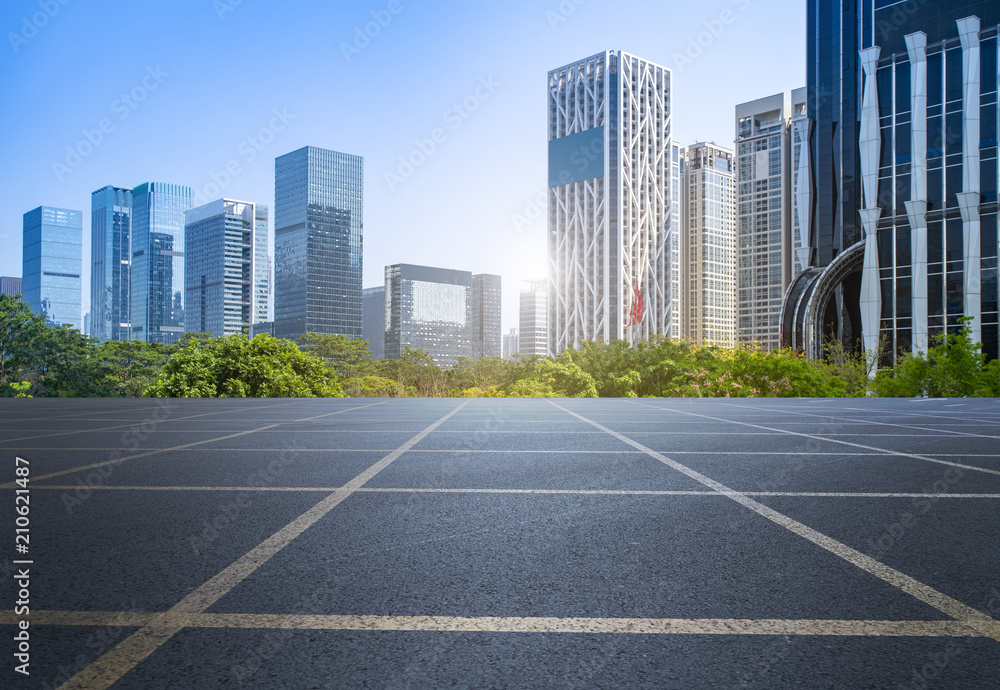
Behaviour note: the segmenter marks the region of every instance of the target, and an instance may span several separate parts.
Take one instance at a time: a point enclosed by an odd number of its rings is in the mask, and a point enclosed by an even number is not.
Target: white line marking
[[[991,617],[925,584],[807,526],[767,506],[653,450],[623,435],[586,418],[549,400],[549,403],[577,418],[587,422],[691,478],[727,496],[736,502],[779,525],[931,606],[958,620],[995,622]],[[995,627],[990,635],[1000,642],[1000,628]]]

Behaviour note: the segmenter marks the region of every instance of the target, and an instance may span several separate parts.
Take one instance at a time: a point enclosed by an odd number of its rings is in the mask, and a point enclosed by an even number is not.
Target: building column
[[[794,240],[798,246],[796,250],[801,268],[804,269],[812,266],[814,253],[812,245],[812,182],[811,159],[809,145],[813,121],[804,118],[793,122],[794,135],[799,138],[799,163],[795,185],[795,203],[798,216],[798,223],[796,227],[797,235]]]
[[[877,199],[880,149],[881,144],[876,73],[880,50],[878,46],[861,50],[859,54],[864,76],[859,142],[863,200],[860,212],[865,239],[865,250],[862,274],[860,304],[863,346],[867,354],[877,353],[881,312],[881,292],[879,275],[877,235],[877,223],[881,213]]]
[[[963,54],[963,192],[958,197],[963,223],[964,315],[973,318],[969,325],[973,342],[981,342],[981,227],[979,207],[980,201],[980,85],[981,79],[979,30],[981,21],[976,17],[972,16],[957,21]]]
[[[927,230],[927,92],[926,35],[922,31],[905,36],[910,65],[911,93],[911,186],[910,201],[905,202],[911,233],[912,317],[912,352],[917,353],[926,352],[928,345]]]

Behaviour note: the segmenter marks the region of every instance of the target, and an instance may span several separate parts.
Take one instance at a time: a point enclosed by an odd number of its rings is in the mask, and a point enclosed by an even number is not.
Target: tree
[[[106,341],[97,346],[97,355],[107,367],[107,382],[119,397],[141,397],[144,393],[157,379],[169,357],[166,347],[159,343],[148,343],[140,341]]]
[[[58,327],[50,326],[44,329],[35,340],[32,364],[27,369],[32,380],[34,395],[52,397],[103,397],[116,394],[107,379],[108,367],[98,355],[95,341],[71,326],[63,325]]]
[[[32,312],[29,306],[16,296],[0,295],[0,396],[11,396],[14,392],[9,385],[18,381],[21,368],[30,362],[34,353],[35,341],[47,328],[43,317]]]
[[[368,341],[339,334],[324,334],[312,332],[308,332],[297,338],[301,350],[310,354],[324,359],[332,365],[336,373],[342,380],[358,377],[372,375],[374,371],[374,364]]]
[[[243,334],[211,339],[200,344],[195,338],[183,349],[173,354],[155,383],[145,393],[152,397],[339,397],[343,395],[341,387],[334,373],[322,359],[302,352],[294,342],[274,338],[263,333],[250,340]]]

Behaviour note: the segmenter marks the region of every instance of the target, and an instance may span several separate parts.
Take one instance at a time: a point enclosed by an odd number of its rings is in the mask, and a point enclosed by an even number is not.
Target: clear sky
[[[673,138],[682,145],[708,140],[732,147],[735,104],[805,85],[805,3],[774,0],[702,0],[695,2],[580,0],[510,0],[463,3],[375,0],[348,3],[250,0],[177,0],[143,3],[84,0],[6,0],[0,9],[0,64],[2,165],[0,169],[0,275],[21,275],[22,213],[41,205],[84,210],[84,312],[89,308],[90,193],[108,184],[130,188],[148,180],[190,185],[203,203],[223,196],[273,205],[275,157],[309,144],[365,157],[364,286],[382,285],[384,265],[403,262],[503,275],[504,332],[516,325],[519,281],[545,274],[546,72],[604,50],[623,50],[673,69]]]

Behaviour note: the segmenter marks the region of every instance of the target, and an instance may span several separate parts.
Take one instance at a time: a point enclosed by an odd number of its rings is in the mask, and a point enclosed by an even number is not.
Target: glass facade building
[[[368,341],[370,350],[375,361],[385,360],[385,331],[386,325],[385,316],[386,312],[385,295],[385,285],[363,289],[362,295],[363,325],[362,338]]]
[[[131,229],[132,189],[107,186],[92,193],[91,234],[90,336],[99,340],[127,340],[131,338],[130,309]]]
[[[362,303],[363,191],[364,161],[362,157],[309,146],[279,157],[275,161],[275,336],[293,339],[306,332],[335,333],[357,338],[362,338]]]
[[[0,295],[16,296],[22,294],[22,281],[21,277],[0,276]]]
[[[820,259],[789,286],[783,305],[782,338],[810,356],[820,356],[825,339],[836,338],[852,349],[880,355],[882,365],[892,365],[904,353],[925,351],[934,337],[958,330],[960,318],[969,316],[973,339],[982,342],[988,358],[997,357],[997,133],[998,31],[1000,3],[987,0],[929,0],[904,5],[883,0],[811,0],[808,5],[808,116],[816,122],[810,141],[816,179],[815,230],[812,241]]]
[[[221,199],[187,211],[185,227],[185,331],[190,332],[204,332],[220,336],[244,333],[251,335],[251,326],[267,321],[268,272],[267,249],[268,225],[268,207],[264,205],[227,199]]]
[[[500,357],[502,353],[501,332],[501,276],[492,274],[473,274],[471,286],[471,338],[472,357],[476,359],[483,357]]]
[[[699,143],[687,148],[684,153],[683,210],[685,229],[682,240],[683,272],[686,289],[684,295],[685,337],[696,344],[733,345],[736,341],[736,229],[735,180],[732,151],[713,144]]]
[[[671,133],[671,70],[624,52],[607,51],[548,72],[548,256],[549,262],[548,351],[556,354],[585,340],[646,340],[651,334],[673,334],[678,310],[675,302],[672,251],[680,247],[670,242],[678,228],[672,199],[675,164]],[[522,352],[526,335],[522,327]]]
[[[437,365],[447,368],[455,364],[457,357],[470,357],[472,328],[471,299],[472,276],[470,272],[404,264],[396,264],[385,268],[385,359],[400,359],[407,348],[425,350]]]
[[[132,338],[149,342],[173,343],[184,331],[184,215],[193,205],[193,193],[191,187],[150,181],[132,190],[132,257],[130,291],[130,313]]]
[[[41,206],[23,215],[22,285],[22,300],[38,314],[45,316],[47,323],[57,326],[67,324],[80,331],[82,323],[81,293],[82,253],[82,211]]]
[[[519,308],[518,351],[527,356],[535,355],[544,356],[548,355],[548,333],[547,329],[548,307],[548,300],[547,281],[543,280],[527,281],[527,289],[522,289],[519,295]]]

